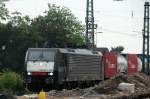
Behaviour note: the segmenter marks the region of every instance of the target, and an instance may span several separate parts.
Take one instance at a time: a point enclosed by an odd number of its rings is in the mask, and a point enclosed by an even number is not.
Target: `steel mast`
[[[87,6],[86,11],[86,19],[85,17],[86,21],[86,44],[88,48],[94,48],[95,46],[94,41],[95,43],[94,38],[94,30],[96,27],[94,24],[94,17],[93,4],[93,0],[87,0],[87,4],[86,8]]]
[[[143,37],[143,61],[142,59],[143,64],[142,62],[143,68],[143,72],[147,72],[145,73],[150,74],[149,67],[149,61],[150,63],[149,56],[149,2],[145,2],[144,9],[145,7],[144,12],[144,22]]]

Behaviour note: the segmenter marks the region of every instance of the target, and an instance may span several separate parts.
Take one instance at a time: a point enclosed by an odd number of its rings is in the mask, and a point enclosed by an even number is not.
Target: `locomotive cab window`
[[[54,51],[41,51],[43,50],[39,51],[40,50],[36,51],[30,51],[28,56],[28,60],[35,61],[54,61],[55,53]]]

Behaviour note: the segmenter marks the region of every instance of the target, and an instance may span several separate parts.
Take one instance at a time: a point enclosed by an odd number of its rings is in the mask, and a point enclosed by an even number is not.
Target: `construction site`
[[[4,30],[0,31],[0,35],[4,33],[0,39],[0,40],[4,41],[0,45],[1,46],[0,53],[0,99],[150,99],[150,46],[149,41],[150,33],[149,25],[150,1],[141,1],[144,2],[143,9],[144,7],[143,19],[141,19],[143,22],[143,26],[141,31],[131,31],[134,32],[140,32],[142,37],[142,45],[139,44],[139,48],[143,48],[141,53],[133,52],[140,49],[134,47],[132,44],[134,51],[132,52],[128,51],[124,52],[124,48],[128,50],[128,47],[120,46],[110,48],[103,46],[98,47],[98,40],[101,41],[98,37],[98,33],[103,33],[103,31],[98,32],[97,29],[99,25],[95,19],[94,0],[86,0],[85,21],[85,25],[80,25],[80,22],[73,22],[77,19],[70,13],[71,11],[64,7],[57,7],[54,3],[53,5],[49,4],[49,11],[45,11],[46,16],[39,16],[35,19],[31,19],[27,16],[21,18],[21,14],[17,11],[13,13],[15,16],[8,19],[8,23],[2,23],[0,21],[1,25]],[[134,11],[132,9],[131,13],[131,20],[136,16]],[[120,4],[125,0],[113,0],[113,2],[119,2]],[[1,17],[1,11],[0,13],[0,20],[3,20],[5,16]],[[128,34],[122,34],[134,37],[136,35]],[[102,29],[111,32],[117,32],[107,29]],[[130,45],[131,42],[128,40],[126,45]],[[132,28],[136,27],[136,21]],[[129,20],[124,20],[123,24]],[[10,71],[10,75],[14,75],[15,76],[8,76]],[[111,39],[106,39],[110,42],[111,42]],[[15,80],[13,84],[13,78],[18,80]],[[0,8],[5,7],[3,4]],[[83,31],[83,34],[78,33]],[[122,35],[120,31],[118,33]],[[2,10],[7,10],[3,8]],[[12,55],[14,57],[9,57]],[[12,82],[12,85],[9,83]],[[13,73],[11,74],[11,70]],[[19,75],[18,77],[17,72]]]
[[[142,73],[139,73],[132,76],[120,75],[115,76],[117,77],[113,77],[105,81],[100,82],[99,84],[92,87],[87,88],[83,89],[78,88],[69,90],[65,89],[64,89],[60,91],[56,90],[52,90],[48,92],[44,93],[46,94],[45,99],[149,99],[150,95],[150,77]],[[18,96],[15,98],[20,99],[39,99],[39,94],[30,94],[28,95]],[[129,86],[131,87],[124,90],[119,89],[118,87],[120,83],[129,83],[134,85],[134,88],[132,89],[133,86]]]

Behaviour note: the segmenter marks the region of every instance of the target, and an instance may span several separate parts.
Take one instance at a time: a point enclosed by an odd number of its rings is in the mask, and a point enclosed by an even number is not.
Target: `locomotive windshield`
[[[29,51],[28,56],[28,60],[35,61],[54,61],[55,52],[53,51],[37,50],[31,50],[33,51]]]

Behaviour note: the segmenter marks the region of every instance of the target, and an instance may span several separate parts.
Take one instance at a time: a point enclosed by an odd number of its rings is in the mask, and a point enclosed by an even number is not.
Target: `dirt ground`
[[[46,99],[149,99],[146,97],[150,97],[150,77],[142,73],[138,73],[132,76],[129,76],[121,74],[117,75],[116,76],[104,81],[102,81],[98,84],[92,87],[87,88],[83,89],[78,88],[70,90],[64,89],[62,91],[52,90],[48,92],[46,92]],[[135,86],[135,91],[134,93],[130,93],[126,91],[121,91],[118,89],[118,85],[123,82],[126,83],[134,84]],[[32,95],[29,95],[17,97],[17,99],[37,99],[38,95],[36,94]]]

